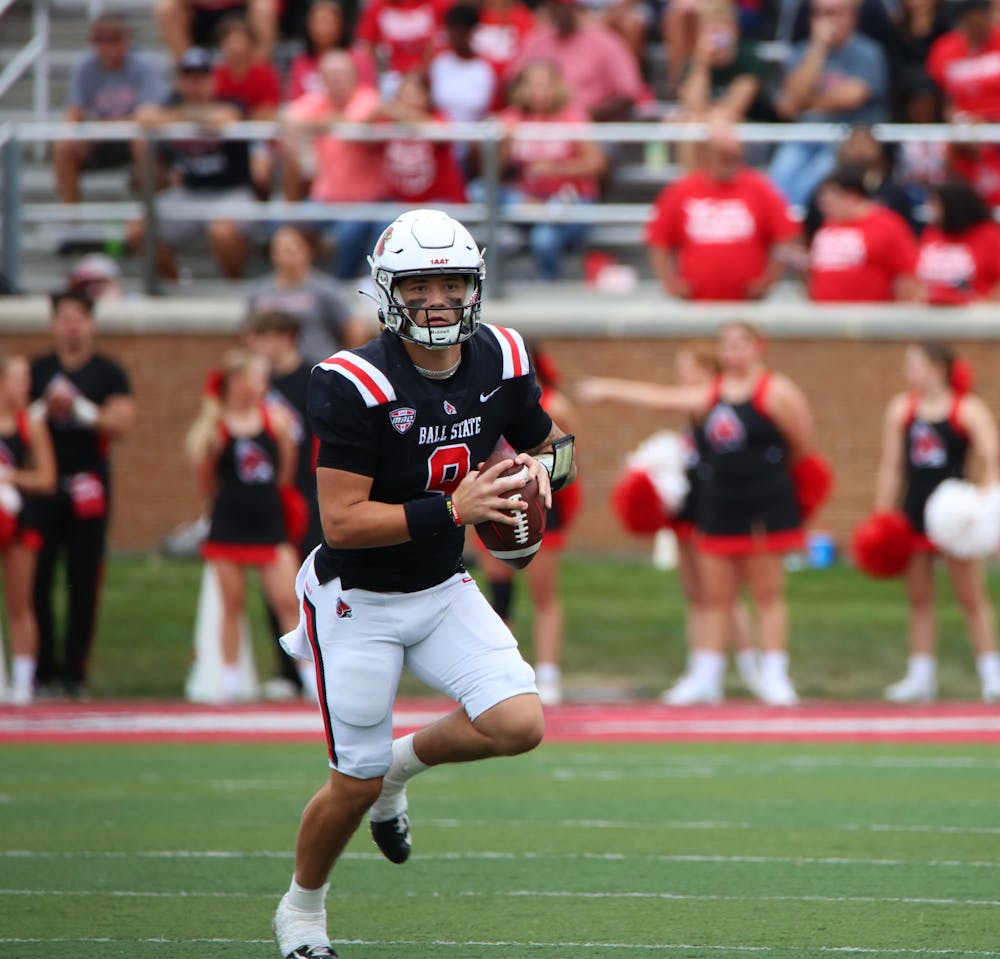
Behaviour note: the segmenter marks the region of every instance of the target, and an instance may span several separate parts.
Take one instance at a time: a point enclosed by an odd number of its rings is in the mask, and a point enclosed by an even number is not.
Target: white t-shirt
[[[429,72],[432,103],[435,109],[451,120],[459,122],[468,122],[480,120],[487,115],[494,96],[496,77],[492,67],[486,60],[479,57],[468,59],[460,58],[450,49],[436,55],[431,62]]]

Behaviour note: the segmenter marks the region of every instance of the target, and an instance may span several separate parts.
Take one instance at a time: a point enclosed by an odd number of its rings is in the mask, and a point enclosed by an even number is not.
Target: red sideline
[[[550,742],[714,741],[1000,743],[1000,704],[946,703],[915,707],[895,707],[882,704],[811,702],[789,710],[738,701],[716,707],[671,708],[655,702],[641,701],[624,703],[570,704],[546,708],[546,740]],[[197,741],[202,742],[324,742],[319,711],[307,704],[257,704],[217,707],[168,702],[44,703],[24,707],[0,706],[0,743],[80,743]],[[397,733],[412,731],[455,707],[443,699],[406,699],[397,702],[394,714]]]

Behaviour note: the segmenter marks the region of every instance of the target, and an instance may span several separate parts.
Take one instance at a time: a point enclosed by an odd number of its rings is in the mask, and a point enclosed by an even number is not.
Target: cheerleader
[[[700,476],[696,525],[696,565],[704,602],[700,627],[700,682],[721,694],[732,611],[742,586],[747,587],[756,608],[761,647],[759,697],[771,705],[791,706],[798,700],[787,672],[788,616],[785,588],[783,553],[803,548],[804,538],[791,466],[811,449],[813,432],[811,413],[802,391],[786,376],[768,370],[764,363],[765,338],[748,324],[736,322],[723,326],[718,339],[718,360],[721,372],[705,384],[669,387],[599,377],[582,382],[579,395],[586,400],[616,399],[666,411],[686,413],[704,422],[704,458]]]
[[[559,590],[560,568],[569,528],[579,511],[581,488],[578,481],[553,494],[551,507],[547,512],[546,529],[541,548],[525,571],[533,606],[536,687],[543,705],[558,705],[562,700],[561,670],[560,666],[564,632],[564,615]],[[535,345],[530,345],[531,360],[541,392],[541,406],[569,433],[574,433],[575,412],[568,398],[559,389],[559,372],[550,356]],[[513,569],[482,548],[480,552],[480,563],[488,582],[492,607],[505,621],[509,620],[513,596]]]
[[[715,652],[702,646],[702,621],[704,609],[704,589],[699,576],[695,537],[703,466],[708,460],[703,420],[692,417],[681,434],[685,453],[685,469],[689,491],[682,508],[674,518],[672,526],[677,540],[677,566],[680,583],[686,602],[686,629],[688,661],[685,671],[661,698],[666,704],[679,706],[718,703],[722,696],[722,684],[714,681],[717,666]],[[750,620],[746,608],[738,600],[732,607],[728,633],[739,675],[747,689],[755,695],[758,690],[758,654],[751,644]],[[682,348],[674,357],[677,382],[686,386],[707,386],[720,371],[714,351]]]
[[[38,628],[33,606],[34,579],[41,537],[33,521],[34,504],[27,497],[54,494],[56,485],[56,467],[51,437],[44,419],[29,417],[27,410],[30,390],[30,365],[25,357],[0,358],[0,560],[2,564],[7,615],[12,643],[11,700],[15,705],[27,705],[32,699],[38,644]]]
[[[905,353],[903,372],[908,390],[891,399],[885,414],[875,502],[876,511],[902,507],[914,531],[915,547],[904,574],[909,610],[909,658],[906,676],[885,690],[886,699],[896,702],[932,701],[937,695],[934,601],[934,548],[925,535],[924,508],[931,493],[946,479],[963,477],[968,460],[974,462],[979,483],[986,488],[998,483],[998,433],[995,419],[982,399],[968,392],[970,376],[949,349],[937,343],[910,346]],[[955,595],[965,617],[986,702],[1000,700],[1000,665],[993,608],[986,592],[984,560],[944,557]]]
[[[201,554],[215,566],[222,606],[221,640],[224,666],[219,697],[223,703],[237,699],[240,681],[238,662],[240,638],[239,625],[246,601],[246,569],[256,566],[268,600],[284,632],[291,632],[298,624],[297,602],[293,587],[299,560],[287,532],[281,492],[292,484],[296,467],[296,450],[285,411],[264,404],[269,382],[266,361],[240,349],[225,354],[214,389],[206,394],[200,414],[189,432],[186,444],[202,490],[212,503],[209,532]]]

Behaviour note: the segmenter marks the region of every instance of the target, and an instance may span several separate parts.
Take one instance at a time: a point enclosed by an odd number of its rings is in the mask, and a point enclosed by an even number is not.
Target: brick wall
[[[204,372],[236,339],[228,334],[176,335],[152,333],[141,335],[103,335],[100,349],[124,363],[131,376],[140,412],[133,435],[115,447],[116,504],[111,540],[117,549],[153,549],[165,532],[196,515],[201,505],[182,450],[184,435],[197,410]],[[838,487],[816,524],[834,531],[841,540],[871,505],[882,412],[889,397],[901,387],[900,367],[904,345],[900,340],[771,338],[771,366],[788,374],[806,391],[815,415],[820,449],[834,462]],[[607,508],[608,493],[624,454],[655,430],[680,425],[678,420],[611,403],[577,409],[580,460],[587,503],[573,536],[573,547],[587,551],[627,552],[648,550],[648,543],[619,531]],[[670,382],[674,349],[687,340],[651,339],[577,339],[549,337],[545,344],[560,366],[567,388],[581,375],[602,374]],[[979,391],[994,410],[1000,410],[1000,349],[982,339],[953,343],[974,365]],[[47,348],[44,334],[4,335],[3,351],[35,353]]]

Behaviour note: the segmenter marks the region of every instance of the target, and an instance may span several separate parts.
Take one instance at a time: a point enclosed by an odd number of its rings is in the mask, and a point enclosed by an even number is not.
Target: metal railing
[[[15,84],[28,69],[33,70],[33,115],[37,119],[47,116],[49,111],[49,64],[50,0],[34,0],[32,18],[32,36],[0,71],[0,99]],[[0,0],[0,19],[13,5],[16,0]]]
[[[20,224],[64,221],[71,210],[74,222],[124,222],[142,216],[146,222],[143,275],[146,293],[159,292],[154,264],[160,218],[208,221],[222,216],[243,222],[300,223],[357,219],[387,222],[400,212],[399,202],[378,203],[247,201],[213,205],[210,213],[199,203],[173,203],[165,210],[156,203],[155,182],[156,145],[165,141],[208,135],[189,123],[150,128],[124,122],[82,123],[14,123],[0,129],[0,150],[4,180],[2,194],[2,265],[16,283],[20,274]],[[492,294],[503,295],[504,263],[498,240],[503,224],[569,223],[637,225],[645,222],[650,211],[647,203],[550,204],[528,203],[500,205],[500,143],[506,135],[521,140],[571,140],[615,144],[681,143],[703,141],[708,130],[703,124],[650,122],[591,124],[522,123],[511,131],[493,119],[478,123],[414,125],[337,123],[321,131],[345,140],[371,142],[410,139],[476,144],[480,152],[484,189],[482,202],[445,205],[451,214],[481,228],[479,238],[485,247]],[[147,150],[139,201],[73,204],[24,202],[19,186],[23,144],[41,144],[64,139],[102,141],[143,139]],[[1000,142],[1000,124],[944,125],[876,124],[874,135],[884,143],[927,142]],[[744,143],[776,144],[786,142],[839,143],[851,129],[841,124],[804,123],[800,124],[743,124],[736,129]],[[281,137],[289,128],[280,122],[236,123],[211,136],[248,141],[266,141]]]

